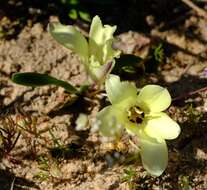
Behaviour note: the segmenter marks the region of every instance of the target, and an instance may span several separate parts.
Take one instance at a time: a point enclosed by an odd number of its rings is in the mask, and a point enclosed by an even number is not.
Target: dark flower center
[[[141,124],[144,118],[144,113],[138,106],[135,106],[131,107],[131,108],[127,110],[127,114],[129,121],[131,121],[133,123]]]

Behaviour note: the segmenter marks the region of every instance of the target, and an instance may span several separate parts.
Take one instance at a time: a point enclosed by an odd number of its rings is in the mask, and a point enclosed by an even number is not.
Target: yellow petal
[[[83,35],[72,26],[69,26],[63,25],[59,23],[50,23],[48,26],[48,30],[55,40],[67,48],[70,49],[79,55],[82,60],[87,61],[88,57],[88,45],[87,41]]]
[[[104,63],[108,62],[114,58],[118,58],[120,56],[121,52],[121,51],[113,49],[112,46],[112,42],[113,44],[114,39],[109,39],[111,40],[107,40],[102,49],[102,55],[103,53],[102,58]]]
[[[121,134],[124,126],[123,117],[124,116],[122,111],[113,106],[108,106],[103,109],[97,114],[97,122],[99,129],[101,135],[109,137],[120,137]]]
[[[141,129],[141,125],[139,125],[135,123],[130,122],[127,118],[125,121],[125,125],[124,125],[126,129],[127,133],[129,133],[131,135],[138,135],[139,134]]]
[[[148,136],[144,134],[142,134],[139,139],[141,150],[141,157],[143,166],[151,175],[155,176],[159,176],[163,173],[167,166],[168,161],[168,157],[167,146],[164,140],[160,141],[158,141],[155,139]]]
[[[118,104],[124,107],[128,107],[131,104],[136,103],[136,99],[137,95],[136,96],[137,90],[134,84],[127,82],[121,82],[119,76],[114,75],[110,74],[112,75],[109,75],[105,82],[105,87],[107,95],[109,99],[112,104]]]
[[[147,134],[152,137],[160,139],[160,138],[165,139],[173,139],[177,138],[180,133],[180,126],[167,115],[168,114],[162,113],[158,113],[160,114],[155,114],[151,115],[148,119],[146,119],[145,123],[145,127],[144,129]]]
[[[138,96],[137,100],[140,107],[146,112],[159,112],[163,111],[169,107],[171,103],[171,97],[167,89],[164,88],[158,85],[146,85],[146,86],[142,88]]]
[[[89,40],[91,40],[95,42],[96,44],[101,45],[99,44],[104,44],[107,40],[112,39],[113,39],[113,33],[115,32],[116,28],[116,26],[111,27],[113,26],[105,25],[103,26],[101,21],[99,17],[97,16],[95,16],[92,21],[89,34]],[[90,44],[90,41],[89,42]]]
[[[89,47],[90,55],[93,56],[94,56],[95,61],[101,63],[99,64],[103,64],[108,63],[108,62],[113,60],[113,58],[118,57],[120,53],[120,51],[117,51],[112,48],[112,43],[114,40],[113,33],[115,32],[116,28],[116,26],[112,26],[106,25],[103,26],[101,21],[99,17],[97,16],[95,16],[92,21],[90,30],[89,35]]]

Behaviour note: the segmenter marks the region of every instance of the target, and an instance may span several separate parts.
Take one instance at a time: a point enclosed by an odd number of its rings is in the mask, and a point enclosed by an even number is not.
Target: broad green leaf
[[[14,83],[26,86],[36,87],[40,86],[49,85],[54,85],[62,87],[68,92],[71,93],[78,93],[78,90],[70,84],[64,81],[60,80],[57,79],[46,74],[35,73],[31,72],[27,72],[23,73],[17,73],[13,74],[11,79]]]
[[[80,57],[84,62],[86,65],[88,61],[88,45],[87,41],[83,35],[76,29],[72,26],[68,26],[57,23],[53,22],[55,23],[50,23],[48,26],[48,30],[55,40],[67,48],[70,49],[80,56]]]
[[[141,64],[142,58],[139,57],[131,54],[121,54],[119,58],[116,59],[116,63],[114,68],[112,72],[119,73],[123,72],[121,71],[132,73],[136,73],[136,69],[139,67],[143,67],[142,62]]]

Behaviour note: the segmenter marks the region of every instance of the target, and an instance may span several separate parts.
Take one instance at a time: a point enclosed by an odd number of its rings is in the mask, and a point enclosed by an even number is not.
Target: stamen
[[[142,122],[144,118],[144,112],[137,106],[133,106],[135,107],[132,107],[128,110],[127,111],[128,118],[130,122],[139,124],[142,123]]]

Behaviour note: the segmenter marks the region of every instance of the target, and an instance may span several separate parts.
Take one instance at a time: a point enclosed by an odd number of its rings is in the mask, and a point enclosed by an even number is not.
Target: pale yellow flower
[[[75,52],[80,58],[92,80],[99,81],[103,82],[104,77],[111,71],[114,65],[114,58],[120,56],[120,51],[112,49],[112,44],[114,40],[113,35],[116,29],[116,26],[103,25],[99,17],[95,16],[92,21],[89,34],[89,41],[73,26],[69,26],[63,25],[59,23],[51,23],[48,28],[50,33],[54,38],[56,40],[61,44],[67,48]]]
[[[99,112],[97,117],[99,125],[100,133],[103,136],[119,138],[124,128],[128,133],[137,135],[138,137],[142,162],[145,169],[151,174],[157,176],[161,175],[166,168],[168,160],[167,146],[165,140],[175,139],[180,134],[180,126],[165,113],[163,111],[169,107],[171,103],[171,98],[169,92],[164,88],[158,85],[147,85],[138,92],[134,84],[127,82],[121,82],[119,77],[115,75],[109,75],[109,76],[105,84],[106,91],[108,98],[112,105],[106,107]]]

